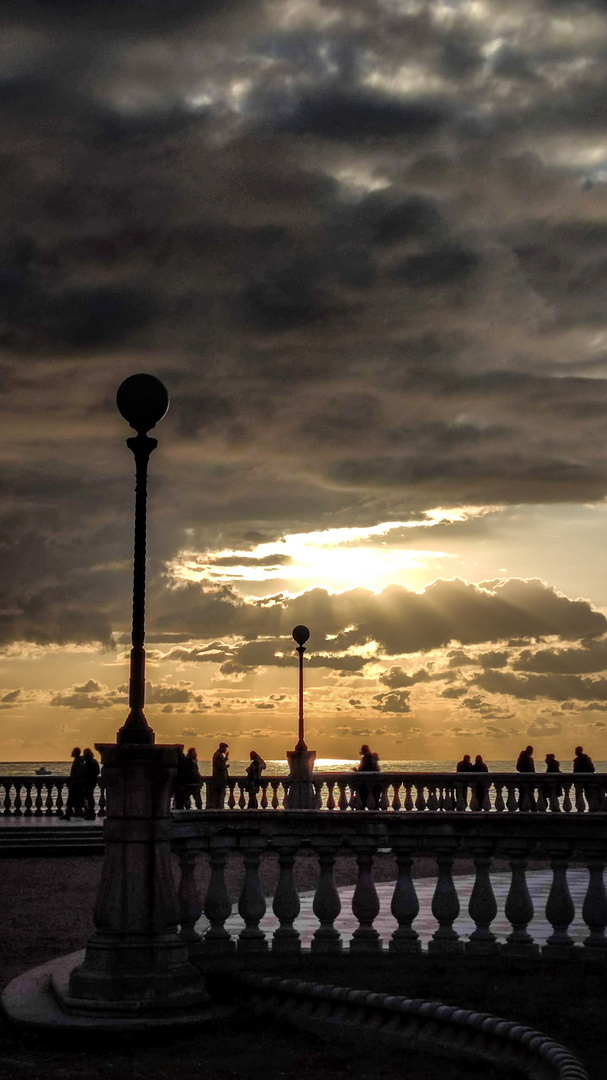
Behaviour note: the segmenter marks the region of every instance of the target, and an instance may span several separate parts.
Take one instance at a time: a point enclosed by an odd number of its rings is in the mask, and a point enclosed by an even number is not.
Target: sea
[[[443,760],[417,759],[381,760],[381,768],[383,772],[454,772],[457,763],[456,759]],[[55,775],[69,775],[72,762],[71,761],[50,761],[0,762],[0,776],[34,775],[38,769],[44,768]],[[348,772],[359,765],[358,759],[316,758],[315,769],[320,772]],[[286,759],[266,759],[266,775],[272,776],[287,775],[290,770]],[[516,773],[515,762],[512,758],[508,760],[486,760],[487,768],[493,772]],[[249,760],[234,760],[230,761],[230,773],[234,776],[244,776]],[[212,771],[211,760],[198,759],[199,768],[202,775],[209,775]],[[607,773],[607,761],[594,761],[596,773]],[[572,763],[561,759],[561,768],[563,772],[572,772]],[[536,768],[539,773],[544,771],[543,760],[536,760]]]

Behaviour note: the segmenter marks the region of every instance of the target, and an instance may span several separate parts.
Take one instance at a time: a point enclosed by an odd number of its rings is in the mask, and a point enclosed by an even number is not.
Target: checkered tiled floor
[[[528,928],[537,943],[542,944],[552,932],[552,928],[545,918],[544,913],[552,879],[551,871],[530,871],[526,876],[535,911],[534,919]],[[414,925],[423,942],[427,942],[437,928],[437,924],[431,912],[431,902],[436,882],[434,878],[425,878],[415,882],[420,905],[420,913]],[[580,916],[588,880],[588,872],[583,869],[568,870],[568,883],[577,914],[568,931],[573,939],[580,942],[587,936],[588,930]],[[499,912],[491,928],[500,941],[513,929],[504,914],[504,906],[510,883],[510,873],[494,873],[491,878]],[[389,911],[395,882],[384,882],[376,885],[380,903],[380,912],[374,924],[384,942],[388,941],[397,924]],[[460,935],[467,936],[474,928],[474,924],[466,912],[474,881],[472,874],[454,878],[460,902],[461,915],[454,925]],[[304,946],[308,946],[318,923],[312,911],[313,892],[300,894],[301,912],[295,924],[300,933]],[[351,906],[354,887],[339,890],[343,908],[335,924],[347,943],[358,924],[352,913]],[[225,925],[235,938],[244,926],[235,904],[232,915]],[[270,936],[278,923],[272,912],[269,899],[267,913],[259,926]],[[197,927],[201,933],[208,925],[203,917]]]

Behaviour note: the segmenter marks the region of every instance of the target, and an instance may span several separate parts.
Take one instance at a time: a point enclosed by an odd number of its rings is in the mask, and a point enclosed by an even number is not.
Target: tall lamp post
[[[305,648],[305,642],[309,639],[310,631],[305,625],[297,625],[291,633],[297,645],[297,652],[299,656],[299,684],[298,741],[294,751],[287,751],[287,759],[290,767],[289,780],[289,788],[285,805],[290,809],[317,809],[318,801],[312,777],[316,752],[308,750],[304,737],[303,663]]]
[[[96,931],[88,943],[82,962],[71,971],[68,982],[57,990],[66,1008],[105,1016],[110,1029],[114,1017],[119,1025],[152,1023],[151,1017],[171,1017],[174,1023],[199,1022],[200,1007],[208,999],[202,974],[189,962],[187,941],[178,933],[179,914],[171,863],[171,822],[170,799],[182,745],[155,745],[155,736],[143,713],[145,676],[144,642],[147,466],[150,455],[158,443],[146,433],[165,415],[170,401],[166,389],[156,377],[141,373],[124,380],[117,393],[117,408],[138,434],[126,440],[135,457],[136,479],[133,607],[129,699],[130,711],[113,744],[95,744],[101,755],[107,798],[107,814],[104,829],[106,855],[94,915]]]
[[[163,384],[152,375],[138,374],[128,377],[119,387],[116,397],[117,408],[137,434],[127,440],[127,445],[134,455],[136,471],[133,597],[129,695],[130,712],[123,726],[117,734],[117,743],[155,743],[155,736],[143,713],[145,689],[145,594],[146,560],[147,474],[149,457],[158,444],[157,440],[148,436],[147,432],[166,415],[169,405],[169,395]]]

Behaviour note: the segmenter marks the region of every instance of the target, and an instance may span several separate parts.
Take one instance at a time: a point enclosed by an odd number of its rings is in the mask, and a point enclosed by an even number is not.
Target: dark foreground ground
[[[198,1032],[119,1039],[95,1036],[75,1039],[42,1037],[16,1033],[0,1018],[0,1077],[4,1080],[105,1080],[311,1080],[454,1080],[488,1076],[487,1065],[453,1064],[445,1059],[382,1046],[369,1036],[353,1041],[352,1035],[320,1037],[280,1024],[270,1024],[239,1014],[238,1019],[224,1018]],[[15,858],[3,860],[0,876],[0,986],[25,970],[83,947],[93,931],[91,914],[101,871],[102,856],[65,858]],[[603,1003],[597,1002],[597,1016],[588,1026],[583,1022],[587,1011],[571,1002],[571,1023],[564,1026],[561,1019],[543,1025],[546,1032],[566,1044],[586,1062],[593,1080],[604,1075],[599,1064],[605,1061],[607,1043],[598,1018],[604,1015]],[[300,889],[314,888],[317,870],[316,860],[297,860]],[[337,885],[352,884],[355,878],[352,858],[338,861]],[[378,857],[376,878],[386,880],[395,876],[392,856]],[[241,869],[234,865],[227,881],[232,897],[237,899]],[[262,879],[270,891],[275,879],[274,860],[269,860],[262,869]],[[430,860],[418,866],[419,877],[434,872]],[[199,871],[203,888],[206,869],[200,859]],[[494,1080],[504,1080],[494,1068],[489,1069]]]

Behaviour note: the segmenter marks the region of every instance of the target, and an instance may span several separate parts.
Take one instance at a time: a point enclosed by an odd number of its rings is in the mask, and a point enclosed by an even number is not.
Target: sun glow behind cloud
[[[431,579],[439,562],[454,558],[449,551],[407,547],[402,534],[413,528],[429,528],[439,524],[462,522],[485,512],[484,508],[467,507],[455,509],[436,509],[416,520],[384,522],[367,528],[336,528],[284,535],[279,542],[262,543],[247,551],[228,549],[203,553],[184,550],[169,566],[170,575],[177,581],[235,582],[243,594],[266,583],[269,591],[277,579],[293,593],[320,586],[334,592],[358,586],[377,591],[392,583],[405,584],[413,588],[421,587]]]

